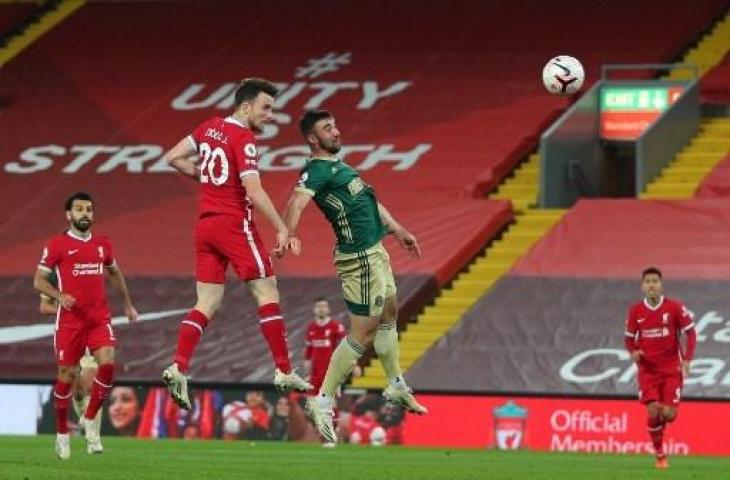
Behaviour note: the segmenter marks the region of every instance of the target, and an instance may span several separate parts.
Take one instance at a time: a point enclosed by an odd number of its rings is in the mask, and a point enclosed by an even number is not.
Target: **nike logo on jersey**
[[[637,321],[637,323],[641,323],[646,319],[642,318],[638,318]]]
[[[43,323],[39,324],[21,325],[5,327],[0,327],[0,344],[6,344],[22,342],[52,336],[56,327],[54,323]],[[176,309],[174,310],[169,310],[140,314],[138,318],[138,322],[157,320],[184,314],[190,309]],[[130,324],[126,316],[118,316],[111,319],[111,324],[115,326],[119,325]]]
[[[78,249],[74,249],[76,250],[68,250],[68,254],[71,255],[73,255],[78,252]]]

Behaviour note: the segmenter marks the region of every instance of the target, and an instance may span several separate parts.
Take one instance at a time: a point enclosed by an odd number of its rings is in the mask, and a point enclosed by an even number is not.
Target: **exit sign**
[[[611,140],[633,140],[637,138],[672,104],[680,97],[683,90],[682,86],[664,87],[609,87],[601,87],[600,98],[601,130],[601,138]]]

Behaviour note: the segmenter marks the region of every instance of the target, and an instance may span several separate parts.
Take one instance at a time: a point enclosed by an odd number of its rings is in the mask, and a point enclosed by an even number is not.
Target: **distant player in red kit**
[[[330,316],[330,307],[327,299],[320,297],[315,300],[313,308],[314,319],[308,324],[305,343],[305,366],[310,372],[309,380],[313,387],[312,394],[316,395],[322,385],[332,354],[339,343],[347,334],[344,325]],[[360,376],[360,368],[354,363],[353,370],[353,376]]]
[[[626,322],[625,345],[638,367],[639,400],[647,406],[648,420],[648,429],[656,454],[656,467],[662,469],[669,467],[663,447],[663,433],[667,424],[675,420],[680,401],[684,375],[689,373],[690,363],[695,351],[696,335],[692,313],[681,302],[662,296],[662,274],[659,269],[651,267],[644,270],[642,274],[642,290],[645,296],[644,300],[635,304],[630,308]],[[680,337],[683,332],[686,337],[686,347],[682,348]]]
[[[106,297],[105,286],[105,271],[122,298],[125,314],[130,321],[137,321],[138,314],[131,301],[124,277],[115,259],[111,243],[106,236],[92,235],[90,229],[94,219],[94,201],[88,193],[78,192],[68,198],[65,204],[66,218],[70,223],[69,229],[52,237],[46,245],[34,277],[34,287],[42,294],[58,301],[54,340],[55,354],[58,366],[58,376],[53,390],[57,425],[56,452],[60,459],[70,458],[70,442],[68,430],[68,412],[72,394],[71,389],[77,370],[77,366],[87,347],[93,354],[98,365],[98,370],[93,382],[89,404],[80,422],[85,431],[88,453],[101,453],[103,449],[100,439],[99,424],[93,421],[112,387],[114,372],[114,349],[116,341],[111,323],[111,316]],[[59,286],[54,286],[49,280],[54,272]]]
[[[279,304],[279,296],[269,254],[259,236],[253,218],[254,207],[275,228],[277,243],[271,253],[280,258],[298,240],[290,238],[286,227],[261,183],[257,162],[258,152],[254,134],[260,133],[273,117],[273,104],[277,89],[271,82],[261,79],[245,79],[235,91],[234,113],[226,118],[214,117],[206,120],[165,155],[168,163],[180,172],[199,181],[199,215],[195,229],[197,303],[181,323],[174,363],[164,370],[162,377],[173,399],[182,408],[191,409],[187,386],[187,374],[191,358],[204,330],[223,300],[226,269],[230,263],[239,278],[246,282],[258,305],[259,323],[276,365],[274,384],[281,389],[309,390],[312,386],[292,371],[286,339],[286,331]]]

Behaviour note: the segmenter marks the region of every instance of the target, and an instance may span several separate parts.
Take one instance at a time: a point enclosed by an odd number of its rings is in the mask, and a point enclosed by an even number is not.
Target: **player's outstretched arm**
[[[290,247],[294,253],[298,255],[301,249],[301,245],[295,233],[302,214],[310,202],[312,197],[308,194],[301,191],[294,191],[289,199],[283,215],[284,221],[289,231],[291,247]]]
[[[419,258],[421,253],[416,237],[397,222],[385,206],[378,202],[378,210],[381,221],[386,228],[388,232],[393,234],[398,240],[402,248],[410,252],[412,257]]]
[[[181,173],[197,180],[200,175],[200,171],[197,165],[198,160],[197,153],[190,139],[187,137],[181,140],[171,149],[165,153],[163,157],[167,163]]]
[[[117,263],[114,263],[106,267],[110,281],[122,298],[124,311],[130,322],[135,322],[138,318],[138,314],[132,303],[132,301],[122,272]]]
[[[271,253],[278,258],[282,257],[287,248],[288,230],[279,214],[275,208],[269,196],[262,186],[258,173],[250,175],[245,175],[242,180],[242,184],[246,191],[246,195],[251,201],[256,209],[262,213],[269,223],[273,226],[277,233],[277,244]]]
[[[73,296],[61,292],[50,282],[49,277],[51,272],[39,267],[34,274],[34,288],[40,293],[58,301],[61,306],[68,309],[72,308],[76,304],[76,300]]]

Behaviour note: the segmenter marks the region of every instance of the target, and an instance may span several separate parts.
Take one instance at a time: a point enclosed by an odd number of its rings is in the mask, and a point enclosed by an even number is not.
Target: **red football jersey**
[[[241,183],[244,176],[258,173],[256,140],[250,129],[232,117],[224,118],[214,117],[203,122],[189,137],[200,158],[200,180],[199,213],[202,216],[206,214],[231,214],[252,220],[251,204]]]
[[[111,242],[106,236],[92,235],[85,239],[75,236],[70,230],[53,236],[45,247],[39,264],[39,268],[55,272],[58,280],[57,288],[62,292],[73,296],[78,302],[69,310],[60,307],[57,327],[75,327],[85,324],[109,321],[111,316],[106,297],[104,267],[115,263]]]
[[[331,318],[326,324],[320,326],[313,320],[308,326],[305,344],[306,345],[305,358],[312,362],[312,376],[325,375],[332,354],[339,343],[347,334],[346,330],[343,324]]]
[[[656,307],[650,306],[647,300],[635,304],[630,308],[626,324],[626,336],[634,338],[634,348],[641,349],[644,353],[640,358],[639,367],[670,372],[676,371],[683,356],[679,339],[681,333],[694,327],[693,314],[680,302],[663,296]]]

